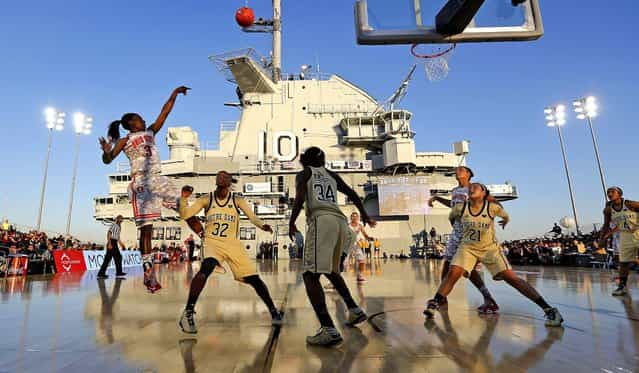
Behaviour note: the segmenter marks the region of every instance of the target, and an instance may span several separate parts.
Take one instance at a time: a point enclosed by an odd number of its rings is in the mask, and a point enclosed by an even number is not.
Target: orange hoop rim
[[[431,54],[420,54],[416,52],[416,48],[420,45],[422,44],[418,43],[414,43],[411,47],[410,51],[413,56],[417,58],[424,59],[431,59],[441,57],[451,52],[455,49],[457,44],[453,43],[448,49]]]

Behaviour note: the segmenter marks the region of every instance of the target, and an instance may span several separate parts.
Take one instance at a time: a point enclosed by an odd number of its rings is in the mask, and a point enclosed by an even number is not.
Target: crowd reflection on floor
[[[557,267],[520,267],[517,271],[562,310],[566,323],[562,330],[543,327],[543,316],[534,305],[503,284],[486,279],[501,308],[501,315],[479,317],[474,310],[481,300],[479,293],[471,286],[458,286],[450,297],[450,304],[433,322],[425,323],[421,313],[425,300],[433,294],[439,282],[441,262],[437,261],[375,259],[367,264],[365,284],[356,284],[352,266],[344,275],[354,295],[369,315],[369,321],[358,328],[340,327],[344,337],[343,344],[331,349],[306,346],[305,336],[314,332],[318,325],[306,296],[297,261],[261,262],[256,263],[276,302],[286,311],[283,328],[272,329],[267,311],[251,289],[235,282],[230,274],[212,276],[197,308],[199,334],[192,336],[181,333],[175,321],[183,308],[190,280],[200,264],[172,264],[159,267],[163,291],[154,295],[145,293],[139,272],[132,271],[128,280],[97,281],[94,273],[66,274],[44,277],[16,277],[0,280],[1,317],[0,371],[23,372],[60,371],[127,372],[131,371],[186,372],[204,371],[219,372],[444,372],[467,371],[481,372],[546,371],[556,370],[633,372],[639,370],[639,300],[637,277],[632,278],[632,295],[624,298],[612,298],[614,273],[606,270]],[[337,294],[326,292],[329,309],[341,325],[346,319],[347,311]]]

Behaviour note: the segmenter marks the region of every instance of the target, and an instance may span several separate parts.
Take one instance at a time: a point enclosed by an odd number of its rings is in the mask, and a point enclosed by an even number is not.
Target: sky
[[[202,142],[216,142],[218,123],[239,118],[239,112],[222,104],[235,99],[235,90],[206,58],[211,55],[251,46],[267,56],[271,44],[267,36],[242,33],[234,23],[234,12],[246,1],[146,0],[131,1],[26,0],[4,3],[0,18],[0,77],[3,144],[0,150],[0,166],[3,176],[0,186],[0,215],[22,226],[35,226],[48,136],[42,111],[49,104],[68,113],[82,111],[95,117],[95,132],[81,138],[72,234],[86,240],[103,240],[105,228],[92,220],[92,197],[107,193],[107,176],[116,167],[102,165],[96,139],[105,133],[109,122],[132,110],[152,121],[174,87],[184,84],[194,88],[188,97],[180,98],[166,125],[190,125],[199,132]],[[506,205],[513,221],[502,237],[511,238],[536,235],[549,230],[553,222],[572,213],[556,130],[545,126],[543,107],[591,94],[599,99],[600,110],[595,122],[607,183],[624,187],[627,197],[639,199],[636,144],[639,139],[636,122],[636,63],[639,53],[635,14],[639,6],[631,1],[615,2],[614,7],[603,1],[582,0],[541,1],[545,36],[536,42],[460,45],[450,59],[451,70],[446,81],[429,83],[421,68],[402,105],[412,113],[418,151],[451,151],[453,142],[465,139],[472,141],[468,161],[480,181],[488,183],[514,182],[521,198]],[[319,62],[323,72],[340,74],[382,100],[391,95],[414,61],[406,46],[358,46],[355,41],[352,0],[283,0],[283,71],[296,73],[301,65]],[[580,222],[588,228],[601,220],[603,198],[588,126],[570,115],[564,131]],[[57,232],[65,232],[71,180],[75,137],[70,120],[64,132],[54,133],[42,228]],[[258,15],[269,16],[270,0],[249,0]],[[397,5],[409,0],[387,1],[388,12],[397,11]],[[161,148],[165,158],[169,152],[161,134]]]

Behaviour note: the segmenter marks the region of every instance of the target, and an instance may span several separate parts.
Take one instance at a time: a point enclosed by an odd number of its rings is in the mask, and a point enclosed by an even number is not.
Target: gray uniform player
[[[374,227],[376,222],[368,216],[358,195],[337,175],[324,167],[325,159],[323,151],[316,147],[311,147],[301,155],[300,160],[305,169],[296,176],[296,196],[289,224],[289,237],[294,240],[297,229],[295,223],[304,205],[306,207],[307,231],[304,248],[303,277],[308,297],[320,322],[321,326],[316,335],[307,337],[307,344],[329,346],[342,342],[342,337],[335,327],[327,309],[324,292],[320,283],[320,275],[326,275],[344,301],[349,310],[347,325],[353,326],[366,320],[366,315],[353,299],[340,273],[340,261],[343,252],[348,250],[353,243],[355,236],[348,226],[347,220],[337,204],[337,191],[346,194],[359,210],[363,221]]]

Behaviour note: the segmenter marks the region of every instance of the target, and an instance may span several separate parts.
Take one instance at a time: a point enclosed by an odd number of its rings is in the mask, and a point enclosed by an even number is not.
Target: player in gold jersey
[[[503,280],[539,306],[544,312],[546,316],[545,326],[561,326],[563,319],[556,307],[551,307],[533,287],[515,274],[503,253],[495,235],[495,229],[494,218],[499,217],[503,218],[498,224],[504,228],[509,223],[509,216],[500,205],[492,203],[488,201],[489,192],[485,185],[478,183],[471,183],[469,190],[469,201],[454,207],[451,211],[449,217],[451,224],[458,218],[461,222],[463,234],[459,249],[452,260],[450,269],[433,299],[429,300],[424,314],[428,319],[432,319],[439,308],[453,289],[455,284],[463,275],[467,277],[479,261],[490,271],[495,280]]]
[[[252,210],[243,198],[232,193],[230,187],[235,181],[230,174],[224,171],[219,171],[215,180],[217,187],[215,191],[197,199],[192,206],[188,206],[187,198],[191,195],[192,190],[183,190],[179,206],[180,216],[184,219],[194,216],[204,208],[206,219],[201,269],[192,280],[186,307],[179,322],[180,326],[184,332],[193,334],[197,333],[194,318],[194,309],[198,298],[212,272],[224,262],[228,264],[236,280],[252,286],[268,308],[272,318],[272,325],[281,325],[282,319],[282,314],[275,306],[266,286],[257,273],[255,265],[244,250],[238,237],[240,216],[240,210],[244,213],[254,225],[265,231],[273,233],[272,228],[256,217]]]
[[[604,224],[600,236],[601,239],[606,239],[612,234],[619,231],[619,284],[617,289],[613,292],[612,296],[622,296],[627,294],[627,281],[631,264],[636,261],[639,253],[639,202],[632,201],[624,199],[622,189],[618,187],[612,187],[607,189],[607,195],[609,200],[604,210]],[[613,230],[610,226],[612,222],[617,227]]]

